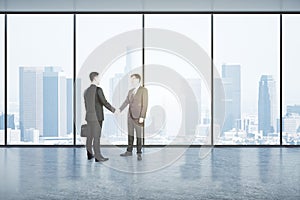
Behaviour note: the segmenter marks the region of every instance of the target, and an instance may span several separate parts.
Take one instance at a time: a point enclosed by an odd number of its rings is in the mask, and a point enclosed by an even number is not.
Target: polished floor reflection
[[[144,149],[143,161],[137,161],[135,153],[132,157],[124,158],[117,155],[125,149],[119,149],[103,148],[103,154],[111,159],[104,163],[97,163],[86,160],[85,148],[0,148],[0,199],[27,199],[140,199],[273,199],[300,199],[300,148],[215,148],[210,151],[204,148],[189,148],[184,152],[177,148],[168,148],[168,151],[161,151],[161,149],[151,148]]]

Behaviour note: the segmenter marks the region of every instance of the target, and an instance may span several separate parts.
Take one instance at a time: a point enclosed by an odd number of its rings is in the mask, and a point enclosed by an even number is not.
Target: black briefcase
[[[80,136],[83,137],[87,137],[88,133],[87,126],[87,124],[83,124],[82,126],[81,124],[81,129]]]

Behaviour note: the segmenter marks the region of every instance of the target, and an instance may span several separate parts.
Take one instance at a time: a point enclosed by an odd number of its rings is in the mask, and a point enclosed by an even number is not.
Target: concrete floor
[[[19,199],[29,200],[38,199],[144,199],[271,199],[300,199],[300,148],[216,148],[212,149],[202,148],[169,148],[165,149],[153,148],[144,148],[143,161],[137,161],[135,153],[132,157],[125,158],[118,156],[125,148],[102,148],[103,154],[109,157],[109,161],[102,163],[86,160],[86,152],[84,148],[0,148],[0,200]]]

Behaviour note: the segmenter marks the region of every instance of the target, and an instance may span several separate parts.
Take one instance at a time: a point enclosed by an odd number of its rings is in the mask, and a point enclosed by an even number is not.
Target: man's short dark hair
[[[141,82],[141,76],[138,74],[133,74],[129,77],[134,77],[140,80],[138,81]]]
[[[89,76],[90,80],[93,81],[95,77],[99,75],[99,73],[97,72],[91,72]]]

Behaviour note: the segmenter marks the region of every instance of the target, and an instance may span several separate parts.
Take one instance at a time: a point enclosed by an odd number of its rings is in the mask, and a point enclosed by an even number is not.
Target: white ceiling
[[[238,11],[300,11],[300,0],[0,0],[0,11],[24,11],[28,12],[43,11],[116,11],[136,11],[140,12],[173,11],[203,11],[207,12]]]

